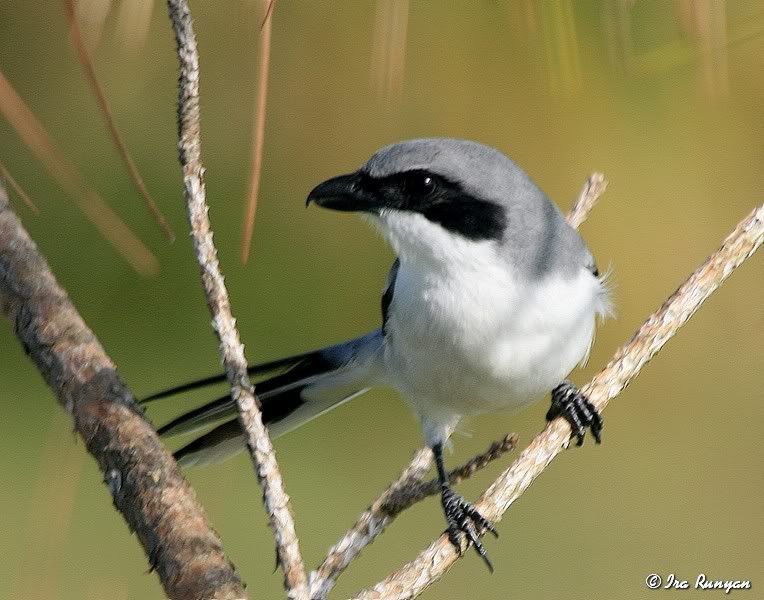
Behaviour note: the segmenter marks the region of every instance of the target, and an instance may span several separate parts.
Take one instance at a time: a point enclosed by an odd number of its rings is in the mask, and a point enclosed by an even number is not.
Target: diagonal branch
[[[0,185],[0,310],[10,321],[21,344],[73,421],[76,432],[82,437],[89,452],[97,461],[116,507],[140,540],[152,568],[158,575],[167,595],[174,600],[217,598],[231,600],[244,597],[243,585],[233,566],[224,555],[220,539],[210,527],[203,511],[172,457],[164,448],[150,423],[146,421],[133,396],[95,336],[87,327],[64,291],[57,283],[46,262],[10,207],[5,191]]]
[[[326,559],[315,572],[311,573],[310,586],[312,600],[324,600],[335,584],[338,577],[358,554],[369,544],[402,512],[423,499],[440,493],[440,482],[436,479],[422,481],[432,465],[432,452],[428,447],[417,451],[409,466],[403,471],[398,479],[388,487],[337,544],[331,548]],[[476,472],[515,448],[518,440],[516,433],[504,437],[501,441],[495,442],[482,454],[478,455],[463,465],[449,472],[448,479],[450,484],[455,485],[470,477]]]
[[[247,373],[247,363],[220,268],[208,214],[201,158],[199,89],[200,72],[197,45],[187,0],[168,0],[169,15],[175,32],[180,68],[178,111],[179,133],[179,153],[192,238],[207,302],[213,318],[213,327],[219,339],[221,358],[231,386],[231,395],[238,408],[239,419],[263,494],[264,502],[276,543],[277,557],[285,575],[284,585],[289,597],[294,600],[308,600],[307,580],[296,533],[291,509],[268,432],[263,423],[259,405]]]
[[[764,204],[751,212],[724,241],[720,249],[695,271],[679,289],[645,322],[632,339],[617,351],[610,363],[581,390],[600,411],[629,384],[642,368],[663,346],[735,269],[754,253],[764,240]],[[569,425],[559,418],[549,424],[485,492],[475,507],[491,521],[499,521],[504,513],[567,444],[571,433]],[[398,600],[414,598],[445,574],[459,557],[446,535],[442,535],[417,557],[373,587],[362,591],[356,596],[356,600]]]
[[[392,514],[384,510],[390,495],[394,493],[398,496],[409,494],[417,485],[421,485],[432,464],[432,452],[426,448],[418,451],[407,468],[402,473],[357,521],[329,551],[326,558],[316,571],[311,574],[311,597],[315,599],[324,599],[334,586],[337,579],[356,556],[380,534],[400,511]],[[567,217],[568,222],[576,228],[585,221],[589,213],[606,189],[607,181],[602,173],[595,172],[587,180]],[[407,499],[412,504],[417,500]]]

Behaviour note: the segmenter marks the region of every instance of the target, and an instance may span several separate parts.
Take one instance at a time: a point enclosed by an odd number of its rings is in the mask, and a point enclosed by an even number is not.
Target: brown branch
[[[115,124],[112,112],[103,90],[98,80],[90,57],[84,43],[76,16],[74,0],[65,0],[65,11],[69,24],[72,41],[87,80],[106,122],[107,127],[119,154],[123,161],[136,188],[143,198],[148,210],[167,238],[172,243],[175,239],[175,235],[165,217],[150,195],[140,174]]]
[[[368,545],[402,512],[418,502],[430,496],[440,493],[440,482],[436,479],[422,481],[432,465],[432,452],[428,447],[417,451],[409,466],[402,472],[399,478],[386,489],[367,511],[363,513],[356,523],[329,552],[327,557],[317,570],[311,573],[310,582],[311,600],[324,600],[335,584],[338,577],[358,554]],[[478,455],[463,465],[449,472],[448,479],[451,484],[455,485],[470,477],[476,472],[515,448],[517,443],[517,434],[504,436],[501,441],[495,442],[482,454]]]
[[[326,558],[316,571],[311,574],[311,594],[314,599],[323,599],[335,585],[337,579],[355,557],[380,534],[393,519],[381,508],[386,505],[388,496],[394,492],[400,495],[401,490],[408,493],[421,483],[432,465],[432,452],[426,448],[418,451],[407,468],[403,472],[357,521],[338,543],[330,549]],[[607,181],[602,173],[595,172],[587,180],[567,217],[568,222],[576,228],[585,221],[589,213],[607,187]]]
[[[258,479],[263,491],[263,499],[275,540],[278,560],[285,574],[284,584],[289,597],[296,600],[308,600],[307,580],[289,502],[268,432],[263,424],[260,409],[247,373],[247,363],[220,268],[208,214],[201,157],[199,93],[200,72],[198,52],[187,0],[168,0],[169,12],[176,38],[180,70],[178,110],[179,132],[179,153],[192,238],[207,302],[213,318],[213,326],[220,342],[220,353],[231,387],[231,395],[237,406],[241,425]]]
[[[36,215],[41,214],[38,208],[34,203],[29,196],[14,179],[11,174],[2,162],[0,160],[0,178],[4,179],[32,212]]]
[[[663,346],[735,269],[754,253],[764,240],[764,204],[747,216],[724,241],[720,249],[692,274],[687,280],[642,326],[631,340],[617,351],[610,363],[587,384],[582,390],[600,411],[629,384],[642,368]],[[547,426],[531,443],[508,469],[504,471],[482,496],[476,507],[490,520],[499,521],[504,513],[567,444],[571,433],[569,425],[562,419],[558,418]],[[443,534],[417,557],[373,587],[362,591],[356,596],[356,600],[397,600],[414,598],[445,574],[460,556]]]
[[[257,95],[255,113],[255,123],[253,127],[252,156],[248,199],[245,211],[242,229],[241,254],[241,261],[246,265],[249,255],[259,192],[261,181],[267,98],[271,45],[272,23],[275,0],[264,0],[266,7],[266,14],[261,25],[259,50],[260,60],[257,89]]]
[[[203,511],[172,457],[164,448],[150,423],[146,421],[131,392],[122,380],[94,334],[87,327],[64,291],[57,283],[46,262],[10,207],[5,191],[0,185],[0,310],[8,317],[21,344],[67,412],[72,416],[75,429],[98,464],[117,508],[140,540],[152,569],[156,571],[168,596],[174,599],[243,598],[243,586],[233,566],[224,555],[220,540],[210,527]]]

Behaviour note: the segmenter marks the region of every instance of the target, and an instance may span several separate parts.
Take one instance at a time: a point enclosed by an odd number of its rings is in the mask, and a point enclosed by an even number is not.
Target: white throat
[[[438,273],[451,272],[460,277],[464,270],[485,272],[499,266],[498,245],[494,240],[475,241],[448,231],[440,225],[429,220],[421,214],[388,209],[383,211],[378,215],[368,215],[367,219],[383,234],[401,261],[408,269],[430,273]]]

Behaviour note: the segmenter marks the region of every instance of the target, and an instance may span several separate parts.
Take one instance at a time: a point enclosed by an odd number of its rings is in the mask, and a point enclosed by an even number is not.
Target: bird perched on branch
[[[491,568],[479,534],[486,530],[496,533],[492,524],[449,486],[443,455],[444,446],[463,415],[521,409],[551,391],[551,405],[546,418],[565,417],[579,446],[588,427],[598,443],[603,423],[595,408],[565,377],[587,357],[594,336],[596,316],[607,314],[609,304],[605,287],[586,244],[549,199],[513,161],[495,149],[470,141],[434,138],[406,141],[380,149],[357,171],[327,180],[311,190],[306,202],[332,210],[359,212],[385,235],[396,254],[382,298],[382,327],[363,336],[320,350],[250,367],[250,375],[277,373],[256,385],[264,420],[273,435],[282,434],[377,385],[395,388],[420,419],[425,441],[434,453],[449,537],[458,549],[464,534]],[[165,435],[189,432],[223,421],[175,453],[182,466],[221,461],[244,448],[233,400],[226,396],[178,417],[158,430]],[[145,402],[222,381],[223,375],[180,386],[146,398]]]

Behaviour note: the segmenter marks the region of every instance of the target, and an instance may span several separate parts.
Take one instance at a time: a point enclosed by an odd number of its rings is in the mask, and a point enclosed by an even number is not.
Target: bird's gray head
[[[453,251],[469,254],[471,249],[509,240],[522,253],[539,244],[535,239],[551,218],[560,217],[557,209],[515,163],[499,151],[476,142],[443,138],[406,140],[379,150],[358,171],[330,179],[312,190],[306,201],[327,208],[365,213],[378,226],[404,261],[407,255],[416,254],[444,260],[454,260]]]

